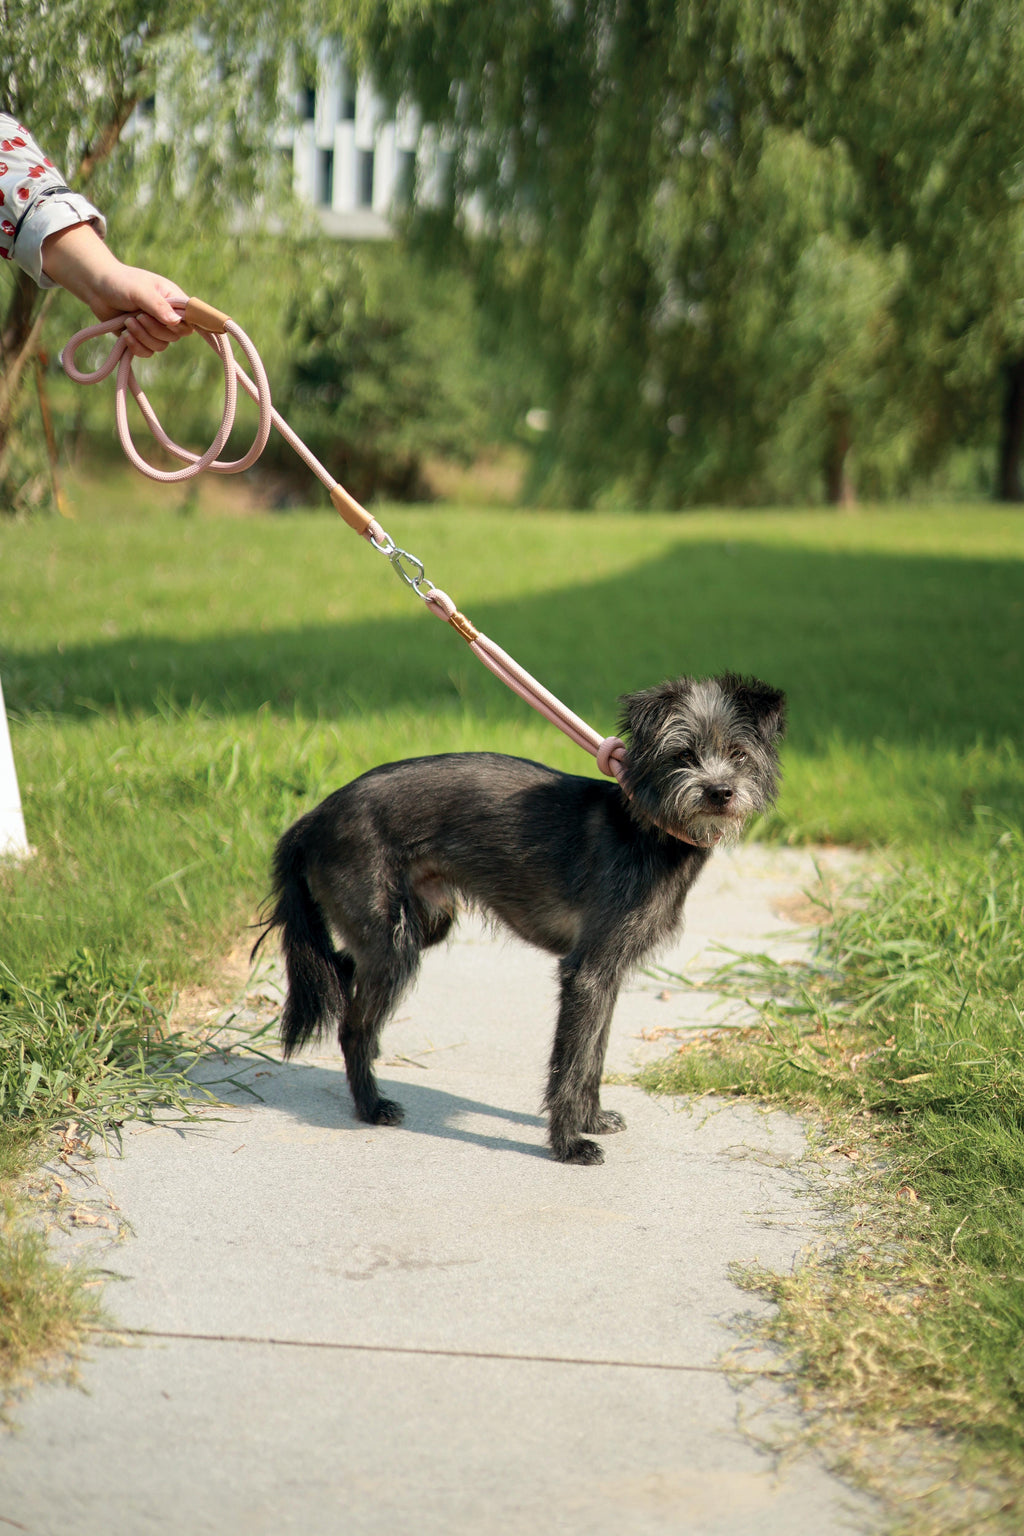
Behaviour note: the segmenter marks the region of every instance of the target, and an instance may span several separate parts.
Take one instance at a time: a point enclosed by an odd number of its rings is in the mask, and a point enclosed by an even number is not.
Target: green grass
[[[217,1079],[207,1074],[201,1087],[188,1074],[195,1063],[219,1055],[228,1039],[248,1053],[258,1049],[257,1033],[211,1027],[196,1034],[170,1028],[155,1001],[161,989],[147,986],[144,974],[119,974],[110,960],[83,948],[76,951],[64,967],[30,986],[0,960],[0,1421],[9,1398],[32,1373],[56,1368],[71,1375],[86,1334],[103,1323],[94,1277],[82,1263],[64,1263],[53,1258],[37,1213],[22,1184],[25,1174],[54,1151],[48,1131],[61,1122],[73,1122],[75,1142],[92,1134],[105,1140],[119,1139],[122,1122],[159,1112],[192,1121],[204,1106],[215,1103],[220,1083],[246,1087],[227,1064]]]
[[[185,1076],[200,1059],[216,1054],[218,1037],[228,1038],[224,1030],[212,1029],[201,1036],[169,1027],[148,995],[142,975],[119,976],[109,962],[81,948],[63,971],[54,973],[36,987],[29,986],[0,961],[0,1122],[9,1126],[54,1123],[71,1115],[83,1130],[103,1136],[129,1119],[148,1115],[157,1108],[174,1110],[183,1119],[195,1116],[198,1103],[215,1099],[213,1080],[199,1088]],[[248,1036],[251,1050],[255,1048],[255,1036]]]
[[[61,1358],[72,1359],[86,1332],[102,1323],[100,1301],[83,1266],[58,1264],[49,1256],[45,1234],[27,1222],[22,1211],[7,1201],[0,1206],[0,1385],[4,1396],[30,1379],[41,1368]],[[5,1405],[0,1399],[0,1418]]]
[[[827,840],[895,851],[893,882],[830,929],[826,967],[767,977],[772,994],[762,1034],[723,1038],[673,1060],[662,1086],[744,1092],[810,1105],[884,1140],[887,1168],[869,1179],[879,1233],[869,1262],[812,1267],[800,1282],[771,1281],[808,1381],[839,1402],[865,1363],[835,1350],[833,1335],[871,1339],[865,1419],[888,1402],[899,1423],[934,1423],[1004,1454],[1019,1446],[1022,1235],[1016,1212],[1024,1099],[1021,1053],[1019,832],[1024,820],[1020,716],[1024,685],[1024,520],[1013,510],[945,508],[880,509],[845,517],[816,511],[627,516],[382,509],[381,520],[474,621],[601,731],[615,730],[617,695],[669,675],[729,668],[756,673],[787,690],[791,708],[782,799],[755,835],[794,842]],[[592,762],[506,690],[396,580],[384,561],[326,511],[242,518],[183,510],[180,496],[118,473],[79,495],[79,520],[0,524],[0,662],[34,860],[0,869],[4,1109],[17,1163],[21,1138],[67,1110],[106,1125],[181,1089],[182,1040],[162,1040],[172,991],[208,971],[256,918],[274,839],[305,808],[370,764],[415,753],[492,747],[595,773]],[[916,1368],[906,1346],[908,1316],[921,1347]],[[936,1384],[950,1360],[955,1389],[944,1399]],[[971,1397],[965,1349],[981,1384]]]
[[[203,974],[256,917],[274,839],[303,809],[370,764],[419,752],[489,747],[537,757],[579,772],[596,772],[593,762],[482,669],[455,633],[429,616],[382,559],[329,512],[233,518],[181,514],[181,494],[120,472],[78,494],[79,519],[0,524],[0,660],[34,861],[0,869],[0,956],[20,983],[39,992],[84,949],[121,980],[144,975],[148,996],[163,1007],[172,989]],[[626,516],[385,510],[384,522],[479,625],[602,732],[615,730],[617,694],[681,671],[756,671],[790,694],[783,796],[758,836],[910,846],[962,836],[981,807],[1018,825],[1024,818],[1018,715],[1024,690],[1024,525],[1016,513],[974,508],[877,511],[850,518],[814,512]]]

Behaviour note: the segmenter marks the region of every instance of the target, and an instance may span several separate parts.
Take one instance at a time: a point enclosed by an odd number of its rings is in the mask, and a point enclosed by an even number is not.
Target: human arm
[[[127,311],[132,317],[125,325],[129,348],[136,356],[150,356],[189,331],[168,300],[187,297],[172,281],[143,269],[127,266],[113,255],[103,238],[107,226],[101,213],[85,197],[72,192],[26,128],[9,115],[0,112],[0,258],[12,260],[42,287],[62,286],[86,303],[101,321]]]

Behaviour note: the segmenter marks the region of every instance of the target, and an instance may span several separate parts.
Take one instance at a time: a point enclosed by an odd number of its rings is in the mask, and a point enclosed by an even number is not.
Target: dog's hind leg
[[[338,1026],[340,1031],[345,1015],[351,1007],[355,974],[355,959],[349,951],[343,949],[333,952],[333,963],[337,978],[343,1004],[338,1011]]]
[[[357,1116],[370,1124],[399,1125],[405,1114],[399,1102],[382,1097],[372,1065],[378,1055],[381,1032],[419,967],[420,939],[404,900],[393,906],[392,920],[364,934],[354,962],[354,982],[339,1026],[339,1040]]]
[[[582,1138],[580,1133],[602,1134],[623,1129],[626,1121],[617,1112],[601,1109],[600,1085],[612,1017],[620,982],[620,969],[604,952],[592,956],[568,955],[560,962],[561,994],[559,1015],[551,1058],[546,1103],[549,1115],[549,1135],[554,1156],[560,1161],[596,1165],[605,1159],[598,1144]]]

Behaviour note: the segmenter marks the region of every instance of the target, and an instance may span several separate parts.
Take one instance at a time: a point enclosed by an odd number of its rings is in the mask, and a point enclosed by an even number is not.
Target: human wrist
[[[57,232],[46,239],[42,247],[42,268],[47,277],[89,306],[97,315],[101,309],[111,310],[110,298],[117,290],[122,264],[113,254],[91,224],[81,223]]]

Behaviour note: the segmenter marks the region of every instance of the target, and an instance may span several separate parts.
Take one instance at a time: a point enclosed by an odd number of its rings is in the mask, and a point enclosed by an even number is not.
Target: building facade
[[[294,191],[301,202],[315,210],[326,232],[348,239],[389,239],[395,213],[408,204],[413,194],[428,205],[441,202],[450,159],[435,130],[413,104],[402,102],[395,110],[377,90],[370,75],[359,75],[350,65],[342,44],[324,43],[318,50],[315,78],[287,89],[273,144],[290,169]],[[141,141],[169,138],[178,130],[172,83],[138,106],[127,132]]]
[[[327,232],[346,238],[385,238],[390,236],[392,215],[408,203],[415,188],[418,199],[429,204],[441,200],[447,158],[433,127],[423,124],[418,108],[403,102],[393,112],[368,75],[358,76],[351,68],[341,47],[326,45],[320,49],[316,81],[294,92],[295,122],[280,128],[278,147],[291,155],[294,190],[301,201],[315,208]]]

